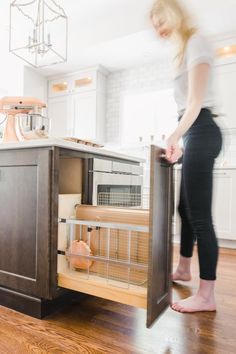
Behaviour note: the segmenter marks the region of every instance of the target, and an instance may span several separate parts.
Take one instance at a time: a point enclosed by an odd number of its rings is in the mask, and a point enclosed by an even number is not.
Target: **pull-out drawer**
[[[117,215],[112,207],[112,213],[106,212],[101,216],[102,207],[90,206],[82,206],[81,210],[89,209],[91,213],[77,214],[77,219],[59,219],[60,223],[66,224],[68,229],[65,249],[58,249],[58,285],[62,287],[142,308],[147,309],[147,326],[149,327],[169,305],[171,298],[171,283],[170,279],[172,251],[171,246],[172,211],[173,207],[172,178],[172,167],[162,158],[163,150],[152,145],[151,152],[150,206],[149,210],[138,210],[127,211],[127,218],[123,209],[123,218],[121,217],[122,209],[117,208]]]
[[[69,229],[68,236],[68,246],[65,252],[59,250],[58,261],[58,285],[67,288],[97,296],[111,300],[143,308],[147,308],[147,287],[148,265],[148,226],[144,226],[80,220],[61,220],[62,223],[66,223]],[[97,207],[93,207],[95,213]]]

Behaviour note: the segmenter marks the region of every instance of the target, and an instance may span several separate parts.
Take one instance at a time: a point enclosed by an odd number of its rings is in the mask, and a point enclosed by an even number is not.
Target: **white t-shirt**
[[[178,69],[174,81],[174,94],[179,113],[181,114],[186,109],[188,90],[188,71],[197,64],[206,63],[210,64],[210,69],[208,83],[203,101],[202,108],[207,107],[212,108],[215,104],[214,100],[213,77],[213,73],[214,53],[213,49],[207,39],[199,33],[194,33],[190,38],[187,44],[185,53],[182,64]]]

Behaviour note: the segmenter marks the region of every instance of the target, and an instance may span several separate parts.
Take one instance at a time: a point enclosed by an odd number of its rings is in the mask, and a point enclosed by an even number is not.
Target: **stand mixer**
[[[40,139],[48,137],[49,124],[49,119],[41,114],[43,110],[47,105],[35,98],[29,97],[3,97],[0,101],[0,113],[6,114],[6,118],[1,122],[5,124],[3,132],[3,142],[13,142],[29,140],[34,139]]]

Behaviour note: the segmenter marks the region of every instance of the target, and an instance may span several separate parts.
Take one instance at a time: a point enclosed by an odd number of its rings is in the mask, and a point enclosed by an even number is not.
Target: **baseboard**
[[[74,300],[79,300],[85,297],[87,295],[76,292],[70,291],[65,292],[62,296],[60,296],[53,300],[47,300],[34,297],[17,292],[6,288],[0,287],[0,305],[6,307],[10,308],[17,311],[39,319],[41,319],[63,308],[68,305]]]
[[[222,239],[218,239],[218,243],[219,247],[223,248],[236,249],[236,240],[230,240]],[[175,244],[179,244],[180,242],[180,236],[176,235],[173,237],[173,241]]]

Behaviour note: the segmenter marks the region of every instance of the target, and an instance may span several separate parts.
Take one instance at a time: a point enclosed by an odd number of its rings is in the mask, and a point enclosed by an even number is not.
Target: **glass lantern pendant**
[[[10,5],[10,26],[9,51],[34,67],[42,67],[61,63],[67,61],[68,27],[68,19],[62,7],[54,0],[13,0]]]

